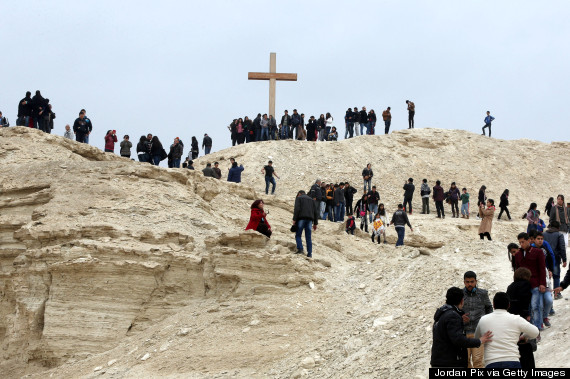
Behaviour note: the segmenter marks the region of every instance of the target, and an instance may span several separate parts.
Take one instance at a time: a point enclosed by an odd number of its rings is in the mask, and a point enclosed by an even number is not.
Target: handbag
[[[164,149],[163,148],[161,152],[160,159],[161,161],[167,158],[168,156],[168,155]]]
[[[298,229],[298,227],[296,223],[292,225],[290,229],[291,232],[296,232]]]

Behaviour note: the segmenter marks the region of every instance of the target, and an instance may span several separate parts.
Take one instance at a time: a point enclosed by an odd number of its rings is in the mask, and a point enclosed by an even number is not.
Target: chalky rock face
[[[428,367],[433,312],[442,304],[446,288],[461,284],[463,272],[472,268],[480,278],[479,284],[493,293],[506,288],[513,276],[504,249],[527,224],[520,216],[532,201],[540,204],[559,193],[569,193],[570,142],[544,144],[533,141],[500,141],[460,131],[418,129],[331,143],[276,141],[242,145],[195,160],[196,171],[155,167],[103,152],[97,148],[22,127],[0,129],[0,157],[2,161],[0,196],[0,371],[5,377],[88,377],[95,375],[126,377],[172,376],[189,377],[231,376],[242,377],[423,377]],[[313,260],[295,254],[296,246],[290,229],[295,194],[301,189],[308,190],[317,177],[327,182],[348,181],[358,190],[354,202],[362,195],[360,171],[370,161],[375,181],[390,216],[402,198],[404,181],[413,176],[417,187],[410,219],[415,232],[406,231],[405,248],[395,248],[396,234],[392,226],[387,229],[388,245],[371,243],[370,235],[358,229],[353,237],[344,234],[344,225],[322,221],[313,235]],[[433,184],[439,178],[447,189],[453,180],[471,193],[471,220],[451,219],[448,205],[446,220],[435,220],[433,202],[431,215],[420,215],[419,187],[424,176]],[[479,241],[475,207],[477,192],[482,183],[488,187],[487,196],[498,202],[503,189],[509,188],[513,222],[494,222],[492,242]],[[273,232],[271,239],[253,231],[245,231],[252,200],[263,198]],[[261,167],[271,158],[280,177],[275,196],[265,196]],[[241,185],[225,181],[230,156],[245,166]],[[213,161],[220,161],[223,179],[204,178],[200,170]],[[545,333],[559,352],[569,347],[562,334]],[[562,365],[545,343],[542,367]],[[540,186],[528,178],[541,177]]]

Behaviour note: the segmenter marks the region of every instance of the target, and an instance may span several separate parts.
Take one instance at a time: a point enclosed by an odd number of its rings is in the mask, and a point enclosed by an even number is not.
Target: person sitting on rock
[[[355,219],[352,213],[349,213],[348,216],[346,223],[346,227],[345,230],[347,234],[351,234],[354,235],[354,231],[356,227],[355,220]]]
[[[254,201],[251,206],[251,210],[250,221],[244,230],[254,230],[270,238],[272,233],[271,227],[266,218],[267,214],[264,210],[264,204],[263,200],[259,199]]]

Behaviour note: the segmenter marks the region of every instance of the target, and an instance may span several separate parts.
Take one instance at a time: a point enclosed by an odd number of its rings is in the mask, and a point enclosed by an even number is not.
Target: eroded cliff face
[[[314,273],[320,270],[292,260],[293,243],[271,240],[257,233],[243,230],[243,221],[234,219],[232,207],[242,207],[248,214],[248,205],[255,197],[255,192],[249,188],[202,177],[202,173],[153,167],[101,152],[95,148],[18,127],[2,132],[2,155],[7,164],[3,166],[0,199],[0,342],[4,369],[29,366],[53,367],[70,359],[77,360],[111,348],[122,338],[157,322],[190,303],[194,298],[244,296],[257,292],[297,286],[319,280]],[[43,151],[41,160],[29,159],[32,150],[36,156],[38,149]],[[222,206],[229,212],[217,212]]]

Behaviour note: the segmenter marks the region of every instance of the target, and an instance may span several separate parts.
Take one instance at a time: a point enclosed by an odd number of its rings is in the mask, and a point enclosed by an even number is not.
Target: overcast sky
[[[28,91],[39,89],[50,99],[57,116],[54,133],[62,135],[66,123],[72,124],[81,108],[85,108],[95,127],[90,144],[103,148],[104,132],[115,128],[119,137],[128,133],[134,143],[141,134],[154,133],[167,145],[178,135],[186,144],[186,155],[192,135],[200,140],[206,131],[213,137],[215,151],[231,145],[227,124],[234,118],[268,112],[268,81],[247,81],[247,71],[268,71],[270,52],[277,52],[277,71],[298,73],[298,82],[278,82],[276,108],[278,121],[284,110],[296,108],[308,116],[331,112],[343,136],[343,117],[347,107],[364,106],[379,113],[388,106],[392,106],[392,130],[407,128],[406,98],[416,103],[416,128],[433,127],[480,132],[487,109],[494,115],[493,137],[509,139],[568,140],[569,66],[570,4],[567,0],[537,1],[428,1],[410,0],[333,2],[329,1],[92,1],[2,1],[0,20],[0,109],[15,126],[18,100]]]

